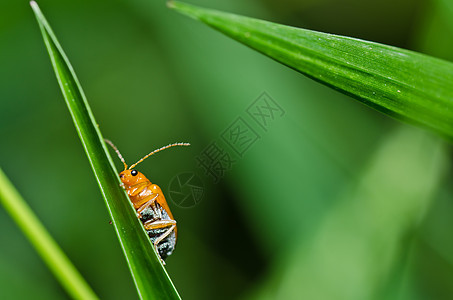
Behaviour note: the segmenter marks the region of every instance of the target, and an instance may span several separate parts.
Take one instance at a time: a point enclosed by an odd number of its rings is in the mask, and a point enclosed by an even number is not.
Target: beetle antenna
[[[110,140],[106,139],[103,140],[110,145],[114,150],[120,159],[124,166],[124,170],[127,170],[128,167],[123,157],[118,149]]]
[[[143,161],[150,156],[156,153],[169,148],[176,146],[190,146],[190,143],[186,143],[180,142],[182,143],[178,143],[170,144],[155,150],[148,154],[142,158],[137,162],[129,167],[128,169],[132,169],[137,165]]]

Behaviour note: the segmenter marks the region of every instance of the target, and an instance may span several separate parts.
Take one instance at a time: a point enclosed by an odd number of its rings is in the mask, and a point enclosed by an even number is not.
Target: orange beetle
[[[162,191],[158,185],[152,183],[140,172],[133,168],[150,156],[160,151],[176,146],[189,146],[189,143],[175,143],[160,148],[153,151],[134,164],[128,167],[123,157],[115,145],[109,140],[104,140],[114,149],[124,166],[124,170],[119,173],[120,179],[133,205],[137,212],[137,216],[141,221],[157,252],[163,264],[165,264],[164,260],[172,253],[175,247],[177,236],[177,228],[176,223],[164,196]]]

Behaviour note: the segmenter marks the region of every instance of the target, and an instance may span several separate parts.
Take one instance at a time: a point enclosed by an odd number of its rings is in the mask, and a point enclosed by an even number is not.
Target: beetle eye
[[[138,173],[138,171],[136,170],[131,170],[131,174],[132,176],[136,176]]]

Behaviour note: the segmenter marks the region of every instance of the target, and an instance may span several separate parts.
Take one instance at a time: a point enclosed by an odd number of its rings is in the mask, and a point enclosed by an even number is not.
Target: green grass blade
[[[353,97],[377,110],[402,120],[428,127],[450,138],[453,137],[453,64],[449,62],[411,51],[358,39],[323,33],[291,27],[255,19],[198,7],[178,2],[170,2],[169,6],[180,12],[200,21],[236,40],[318,81]]]
[[[71,296],[76,299],[97,299],[97,297],[86,282],[50,235],[24,200],[0,168],[0,202],[4,207],[23,232],[27,238],[62,285]]]
[[[320,226],[312,232],[311,237],[299,239],[297,246],[280,259],[275,273],[270,272],[269,281],[262,285],[263,289],[255,299],[266,299],[266,295],[278,294],[280,299],[401,299],[400,293],[402,273],[408,265],[407,256],[412,241],[429,206],[439,193],[439,189],[448,173],[448,149],[441,139],[404,125],[391,133],[377,148],[365,165],[359,181],[347,186],[336,203],[320,222]],[[398,292],[392,298],[386,293],[394,287],[398,287]]]
[[[77,131],[87,155],[103,195],[136,286],[140,297],[144,299],[180,299],[178,294],[165,269],[160,262],[144,229],[138,219],[125,191],[120,186],[120,180],[96,122],[73,69],[45,18],[36,3],[32,1],[31,5],[35,14],[58,81],[70,112]],[[117,283],[119,288],[121,283]]]

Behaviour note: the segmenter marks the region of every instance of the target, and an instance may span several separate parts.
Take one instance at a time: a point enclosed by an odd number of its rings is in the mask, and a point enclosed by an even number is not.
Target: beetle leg
[[[167,227],[171,225],[176,225],[176,221],[174,220],[152,220],[148,220],[143,224],[146,230],[158,229]]]
[[[176,227],[176,221],[174,220],[166,220],[154,221],[153,223],[150,219],[150,222],[145,222],[144,225],[145,229],[150,230],[155,229],[164,228],[170,225],[172,226],[164,233],[157,238],[153,243],[156,253],[159,254],[158,250],[157,245],[169,235]],[[161,261],[165,266],[165,263],[159,255]]]
[[[140,219],[141,215],[141,212],[147,208],[154,203],[157,198],[159,194],[153,194],[147,197],[152,199],[149,200],[137,209],[137,215]]]
[[[131,197],[135,196],[139,194],[146,188],[147,188],[148,184],[147,182],[142,182],[140,183],[135,185],[131,187],[127,190],[129,196]]]

